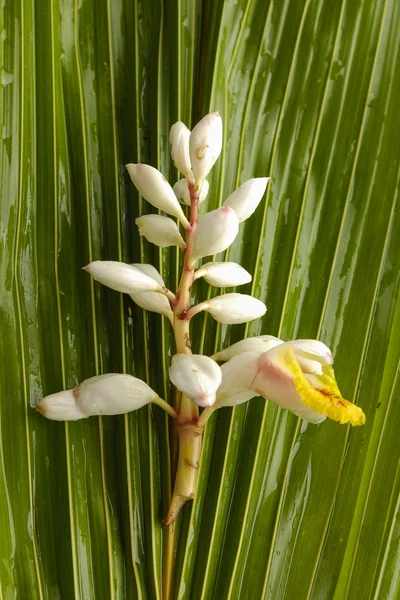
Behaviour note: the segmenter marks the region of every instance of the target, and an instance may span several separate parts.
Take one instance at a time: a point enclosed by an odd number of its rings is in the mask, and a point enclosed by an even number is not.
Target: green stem
[[[198,407],[177,389],[174,400],[175,410],[178,415],[172,426],[171,437],[172,442],[171,453],[171,467],[172,479],[175,475],[174,489],[168,513],[163,522],[168,526],[164,548],[163,565],[163,599],[168,600],[172,599],[174,566],[176,555],[176,548],[179,525],[174,522],[184,504],[189,500],[193,498],[196,492],[200,460],[203,428],[196,425],[199,417]],[[194,279],[194,268],[196,260],[192,256],[198,217],[198,207],[200,188],[189,184],[191,203],[190,223],[186,228],[186,245],[184,249],[184,265],[179,287],[174,300],[170,299],[173,309],[173,317],[171,321],[175,336],[177,353],[191,354],[189,323],[187,313],[190,307],[190,289]]]
[[[164,400],[158,396],[152,400],[152,403],[156,404],[165,410],[172,418],[176,419],[178,418],[178,414],[174,408]]]
[[[164,522],[167,526],[173,523],[186,502],[194,498],[197,487],[201,453],[202,436],[204,429],[192,424],[186,424],[178,427],[179,439],[179,451],[178,466],[173,495],[169,510]]]
[[[200,461],[202,432],[203,428],[196,427],[199,416],[198,406],[182,393],[177,422],[178,426],[179,448],[178,464],[173,494],[169,511],[164,523],[169,524],[174,521],[181,508],[186,502],[194,497],[197,485],[198,473],[198,466]],[[189,188],[191,199],[191,207],[190,224],[186,231],[186,246],[184,254],[184,264],[180,283],[173,309],[174,314],[173,327],[175,336],[177,353],[191,354],[189,323],[187,316],[190,306],[190,290],[194,276],[194,266],[196,261],[192,255],[197,226],[199,194],[200,190],[190,183]]]
[[[210,306],[210,302],[208,301],[204,301],[194,306],[187,311],[187,317],[189,320],[194,316],[204,310],[207,310]]]
[[[202,427],[204,428],[208,420],[214,412],[216,410],[221,407],[213,405],[215,406],[213,406],[205,409],[202,413],[198,420],[197,425],[198,427]]]

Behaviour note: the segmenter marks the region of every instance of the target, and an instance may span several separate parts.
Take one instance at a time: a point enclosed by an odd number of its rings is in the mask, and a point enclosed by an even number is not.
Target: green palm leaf
[[[219,1],[63,0],[6,2],[2,8],[1,98],[2,102],[0,271],[1,275],[0,416],[0,598],[161,598],[163,582],[171,580],[162,553],[175,563],[172,598],[239,598],[292,599],[395,598],[399,592],[399,410],[400,306],[398,297],[400,220],[398,206],[400,151],[400,4],[394,0],[345,0]],[[133,305],[128,299],[93,282],[81,268],[94,258],[156,263],[170,288],[176,289],[180,259],[176,250],[160,250],[139,239],[133,218],[152,210],[136,193],[124,169],[126,162],[146,162],[158,168],[173,182],[178,177],[168,154],[169,125],[181,118],[189,127],[210,110],[218,110],[224,119],[224,150],[211,176],[207,211],[216,207],[247,178],[272,175],[265,201],[243,226],[228,255],[253,274],[253,282],[240,290],[266,301],[267,316],[247,326],[219,326],[207,316],[197,316],[193,329],[194,349],[209,354],[247,335],[267,333],[285,338],[320,337],[334,351],[336,373],[343,395],[361,405],[367,416],[366,426],[353,429],[330,422],[313,427],[259,398],[237,408],[218,410],[207,425],[197,497],[174,526],[162,527],[170,496],[169,454],[175,442],[164,413],[157,407],[120,417],[107,417],[63,425],[46,421],[32,410],[41,396],[71,386],[97,372],[128,372],[144,379],[166,399],[171,395],[167,372],[174,346],[168,322]],[[196,294],[202,299],[217,292],[199,281]]]

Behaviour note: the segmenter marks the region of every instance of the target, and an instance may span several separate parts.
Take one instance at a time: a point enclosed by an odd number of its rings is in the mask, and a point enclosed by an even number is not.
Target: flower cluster
[[[212,411],[225,406],[235,406],[257,396],[261,396],[313,423],[320,423],[328,417],[342,423],[363,424],[366,418],[360,408],[343,399],[335,381],[330,350],[321,342],[314,340],[296,340],[288,342],[267,335],[244,339],[212,356],[192,355],[190,347],[190,322],[199,312],[206,311],[219,323],[230,324],[246,323],[265,315],[266,307],[261,300],[245,294],[229,293],[218,295],[196,305],[191,305],[191,288],[200,277],[212,286],[222,288],[239,286],[250,282],[252,277],[243,267],[233,262],[207,262],[199,264],[201,259],[223,252],[233,243],[238,233],[240,224],[252,215],[264,196],[269,178],[254,178],[244,183],[228,197],[220,208],[200,215],[201,206],[209,191],[207,176],[220,154],[222,146],[222,119],[216,111],[203,118],[191,131],[180,121],[171,127],[169,140],[172,160],[183,177],[172,186],[158,170],[146,164],[128,164],[127,168],[131,179],[138,191],[149,204],[168,215],[148,214],[135,219],[139,232],[147,241],[161,247],[178,246],[183,253],[183,266],[179,288],[175,293],[167,289],[160,273],[150,264],[126,264],[114,261],[94,261],[84,268],[98,282],[116,291],[129,294],[133,301],[142,308],[166,316],[173,326],[177,353],[171,358],[170,381],[181,392],[179,404],[173,408],[144,382],[130,375],[108,374],[90,378],[74,389],[50,395],[39,402],[37,409],[47,418],[57,420],[76,420],[95,415],[119,414],[135,410],[151,402],[161,405],[178,423],[180,454],[186,460],[179,461],[172,508],[166,522],[172,522],[183,503],[194,496],[196,476],[187,471],[187,463],[196,469],[200,458],[199,438]],[[200,416],[198,406],[205,409]]]

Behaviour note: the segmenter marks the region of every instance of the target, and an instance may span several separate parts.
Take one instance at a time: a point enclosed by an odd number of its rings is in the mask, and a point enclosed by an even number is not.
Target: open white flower
[[[186,179],[181,179],[175,183],[173,187],[174,192],[177,198],[180,202],[189,206],[191,205],[190,193],[189,190],[188,183]],[[205,200],[208,194],[209,190],[209,182],[205,179],[202,184],[201,191],[200,189],[199,204],[201,204]]]
[[[194,276],[195,280],[202,277],[211,285],[218,287],[229,287],[241,285],[251,282],[252,276],[245,269],[238,264],[233,262],[208,262],[200,267],[195,273]]]
[[[234,210],[228,207],[224,207],[212,211],[205,214],[199,218],[195,242],[192,255],[196,258],[217,254],[227,249],[232,243],[236,237],[239,229],[239,222]]]
[[[180,233],[176,223],[171,219],[164,216],[153,214],[149,214],[136,218],[135,222],[138,227],[140,235],[146,238],[150,242],[160,247],[178,246],[184,251],[185,243]]]
[[[289,410],[298,416],[313,423],[320,423],[328,417],[341,423],[349,423],[353,425],[361,425],[365,423],[365,415],[359,407],[344,399],[339,391],[331,365],[332,357],[330,350],[323,344],[315,340],[295,340],[280,344],[261,354],[247,352],[236,356],[222,366],[223,380],[217,396],[217,403],[222,406],[237,404],[246,400],[246,392],[263,396],[283,408]],[[221,393],[228,388],[224,382],[225,372],[230,373],[229,390],[233,390],[231,400],[228,393]],[[242,396],[238,395],[241,390]]]
[[[208,407],[214,404],[216,396],[216,391],[221,383],[222,377],[221,369],[213,360],[206,356],[200,355],[177,354],[172,357],[170,372],[170,378],[173,384],[189,398],[198,405],[204,407]]]
[[[222,148],[222,137],[223,133],[222,126],[222,120],[218,112],[214,112],[205,116],[194,128],[191,133],[189,141],[190,157],[192,169],[194,174],[196,183],[200,184],[206,177],[218,158]]]
[[[254,178],[244,183],[228,197],[224,203],[224,206],[230,206],[236,213],[240,222],[242,222],[253,214],[260,202],[265,192],[269,179],[267,176],[262,178]]]
[[[173,315],[169,301],[165,296],[157,292],[142,292],[140,293],[129,294],[130,296],[135,303],[143,309],[161,314],[167,316],[171,321],[173,316]],[[150,264],[136,263],[131,265],[138,269],[159,283],[164,288],[165,284],[160,274],[154,266]]]
[[[159,292],[163,293],[164,289],[159,283],[133,266],[117,261],[93,261],[84,268],[95,280],[112,289],[120,292],[129,294],[133,293],[149,291]]]
[[[330,350],[323,344],[314,340],[295,340],[275,347],[260,357],[258,373],[252,384],[252,389],[282,407],[290,410],[302,418],[318,423],[328,417],[341,423],[350,423],[357,426],[365,423],[365,415],[361,409],[343,398],[337,386],[333,370],[331,366],[332,358]]]
[[[194,182],[194,178],[191,166],[189,150],[189,145],[190,131],[183,122],[178,121],[171,127],[169,136],[170,150],[172,159],[175,166],[184,176],[189,181]]]
[[[189,227],[189,223],[186,218],[172,188],[164,176],[156,169],[149,165],[143,164],[127,164],[126,166],[132,181],[140,193],[150,204],[159,209],[178,218],[185,228]]]
[[[143,381],[130,375],[120,374],[106,374],[87,379],[72,390],[60,392],[47,396],[40,401],[36,407],[39,412],[48,419],[61,421],[81,419],[96,415],[117,415],[133,411],[142,407],[158,398],[157,394]]]

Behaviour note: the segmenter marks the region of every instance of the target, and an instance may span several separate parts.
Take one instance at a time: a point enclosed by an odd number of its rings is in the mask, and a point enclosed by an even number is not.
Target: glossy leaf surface
[[[128,372],[144,379],[163,397],[172,400],[167,368],[174,348],[169,322],[90,280],[81,267],[95,259],[153,262],[173,290],[179,281],[179,252],[174,249],[160,250],[139,238],[133,219],[155,210],[137,195],[123,165],[129,162],[148,162],[174,183],[179,177],[169,157],[168,130],[178,118],[191,127],[207,112],[219,110],[224,122],[224,152],[210,175],[210,192],[201,210],[216,209],[234,189],[251,177],[272,176],[266,195],[253,217],[242,224],[234,246],[216,259],[237,261],[254,276],[252,283],[237,289],[265,301],[269,310],[263,319],[244,326],[220,326],[209,316],[197,315],[192,331],[194,351],[210,354],[246,335],[271,334],[285,339],[318,337],[334,350],[336,376],[344,396],[362,406],[367,416],[366,426],[353,429],[330,422],[311,426],[259,398],[237,408],[217,411],[206,428],[198,494],[175,527],[176,563],[172,598],[221,598],[310,599],[395,598],[400,592],[399,468],[400,250],[399,176],[400,158],[400,4],[395,0],[286,0],[278,1],[104,0],[22,0],[2,3],[1,110],[2,115],[0,221],[1,334],[0,357],[0,598],[162,598],[163,548],[172,543],[172,529],[162,527],[170,493],[169,453],[174,441],[162,409],[146,408],[124,417],[95,418],[66,425],[47,421],[33,410],[39,398],[102,372]],[[221,291],[198,280],[193,295],[202,300]]]

